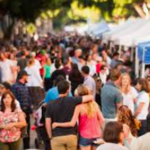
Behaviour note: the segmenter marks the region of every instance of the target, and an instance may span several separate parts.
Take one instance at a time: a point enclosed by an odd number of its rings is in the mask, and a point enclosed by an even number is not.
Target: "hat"
[[[24,70],[23,70],[19,72],[18,75],[17,79],[21,79],[24,75],[29,76],[29,74]]]
[[[41,50],[40,52],[43,56],[44,55],[46,54],[45,50]]]
[[[2,82],[0,85],[0,87],[3,87],[10,90],[11,89],[11,85],[7,82]]]

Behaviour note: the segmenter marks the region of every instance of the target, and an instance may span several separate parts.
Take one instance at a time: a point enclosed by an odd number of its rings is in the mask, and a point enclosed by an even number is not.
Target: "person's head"
[[[59,82],[64,81],[65,80],[64,76],[60,75],[59,76],[58,75],[54,81],[54,86],[57,86]]]
[[[97,57],[97,53],[92,53],[92,60],[96,61],[98,56]]]
[[[84,105],[86,110],[86,113],[89,119],[90,118],[94,116],[92,115],[95,115],[98,109],[99,109],[97,104],[95,102],[91,101],[92,102],[89,102]],[[90,94],[90,90],[88,89],[89,88],[84,85],[79,85],[75,91],[75,96],[82,96],[89,95]]]
[[[30,54],[32,58],[35,58],[36,56],[36,52],[31,52],[31,54]]]
[[[78,57],[79,62],[82,63],[85,61],[83,56],[82,55]]]
[[[110,122],[106,124],[103,134],[103,138],[105,142],[113,143],[120,144],[118,143],[123,143],[124,137],[123,129],[123,125],[121,123],[117,122]]]
[[[138,80],[137,83],[136,87],[138,91],[144,91],[148,93],[150,93],[150,86],[148,81],[146,80],[148,79],[142,78]]]
[[[72,71],[79,71],[78,66],[77,64],[72,64]]]
[[[51,64],[51,59],[50,58],[46,58],[46,64],[50,66]]]
[[[118,113],[118,121],[122,123],[123,124],[125,124],[129,126],[131,131],[132,135],[137,136],[137,132],[135,123],[134,118],[131,111],[127,106],[124,105],[120,107]]]
[[[92,56],[89,54],[88,54],[85,59],[87,61],[91,61],[92,60]]]
[[[84,66],[81,68],[81,72],[83,76],[84,77],[88,76],[90,72],[90,68],[88,66]]]
[[[89,90],[86,86],[82,85],[79,85],[75,91],[75,95],[78,96],[82,96],[87,95],[91,92]]]
[[[96,59],[97,63],[102,63],[102,57],[98,56]]]
[[[21,53],[21,57],[25,57],[26,55],[26,50],[22,50]]]
[[[65,80],[60,82],[59,82],[57,86],[58,90],[58,93],[64,95],[68,96],[67,95],[69,94],[70,86],[69,82]]]
[[[66,66],[70,64],[69,62],[69,58],[67,58],[63,60],[63,66]]]
[[[56,61],[55,59],[55,68],[58,69],[61,67],[61,61],[57,59]]]
[[[104,49],[102,52],[102,56],[104,57],[107,56],[107,53]]]
[[[120,53],[116,52],[113,54],[113,58],[116,60],[120,59],[119,58],[119,54]]]
[[[139,85],[137,84],[140,79],[141,78],[137,78],[132,81],[132,85],[134,86],[137,91],[139,91],[138,88]]]
[[[6,57],[6,53],[4,52],[0,52],[0,60],[3,61],[4,61]]]
[[[119,70],[120,72],[123,68],[123,64],[120,62],[118,62],[115,67],[115,69]]]
[[[35,59],[34,58],[30,58],[28,61],[28,67],[33,66],[35,63]]]
[[[0,93],[1,95],[7,91],[10,91],[11,90],[11,86],[8,82],[4,82],[0,84]]]
[[[22,82],[24,84],[28,82],[28,78],[29,74],[24,70],[22,70],[18,73],[17,80],[18,80]]]
[[[76,49],[75,52],[75,57],[77,57],[77,58],[82,55],[82,50],[80,49]]]
[[[110,72],[110,77],[111,81],[116,82],[117,82],[118,85],[120,83],[120,79],[121,75],[120,71],[116,69],[111,69]]]
[[[16,60],[16,58],[13,52],[12,54],[11,52],[10,56],[10,60]]]
[[[7,92],[3,93],[1,101],[1,111],[4,112],[8,106],[8,108],[11,108],[11,111],[14,112],[16,108],[15,99],[15,97],[11,91],[5,91]]]
[[[102,73],[106,73],[107,69],[108,68],[104,65],[101,66],[101,71]]]
[[[131,79],[129,74],[128,73],[125,73],[121,74],[121,86],[129,86],[131,82]]]

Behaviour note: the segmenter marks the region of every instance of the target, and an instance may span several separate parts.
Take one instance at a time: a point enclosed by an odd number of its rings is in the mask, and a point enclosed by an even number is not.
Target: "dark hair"
[[[4,112],[6,108],[5,107],[4,100],[8,94],[9,96],[10,94],[10,96],[12,99],[11,107],[11,111],[14,112],[16,108],[15,98],[14,94],[10,91],[6,91],[2,96],[1,103],[1,111]]]
[[[57,86],[59,83],[60,82],[65,80],[64,76],[60,75],[56,77],[54,81],[54,86]]]
[[[83,73],[88,74],[89,74],[90,70],[91,69],[87,66],[83,66],[81,69]]]
[[[63,81],[59,82],[57,86],[59,94],[64,94],[68,91],[66,90],[69,90],[70,85],[68,81]]]
[[[75,77],[77,77],[82,76],[78,68],[78,65],[76,64],[72,64],[72,69],[69,75],[70,76],[71,75]]]
[[[139,79],[137,83],[139,83],[141,86],[141,91],[146,91],[144,92],[150,93],[150,88],[149,83],[147,79],[142,78],[140,79]]]
[[[11,86],[8,82],[4,82],[0,84],[1,85],[7,90],[11,90]]]
[[[60,69],[59,68],[61,65],[61,61],[57,59],[56,61],[55,59],[55,65],[56,69]]]
[[[106,124],[103,135],[103,138],[105,142],[116,143],[118,144],[120,141],[120,133],[123,132],[123,125],[121,123],[117,122],[110,122]]]
[[[114,81],[118,80],[121,75],[121,72],[117,69],[111,69],[110,74],[110,78],[113,82]]]
[[[21,50],[21,56],[25,56],[26,52],[24,49],[22,52]]]
[[[112,57],[119,56],[119,53],[118,52],[114,52],[113,55],[114,56]]]
[[[103,70],[107,67],[104,65],[103,65],[101,66],[101,70]]]

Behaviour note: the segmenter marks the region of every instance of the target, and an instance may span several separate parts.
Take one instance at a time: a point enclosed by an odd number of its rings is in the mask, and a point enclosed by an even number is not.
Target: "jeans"
[[[19,140],[14,142],[8,143],[4,143],[0,142],[0,150],[20,150],[21,144],[21,139],[19,139]]]
[[[67,135],[63,136],[53,137],[51,140],[51,146],[52,150],[77,150],[77,136],[75,135]]]

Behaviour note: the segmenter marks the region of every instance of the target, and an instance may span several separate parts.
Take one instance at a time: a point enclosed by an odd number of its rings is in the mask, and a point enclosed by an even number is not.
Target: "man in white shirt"
[[[7,82],[11,83],[13,79],[12,68],[12,64],[10,60],[6,58],[6,56],[4,52],[1,52],[0,55],[0,66],[1,74],[2,82]]]

